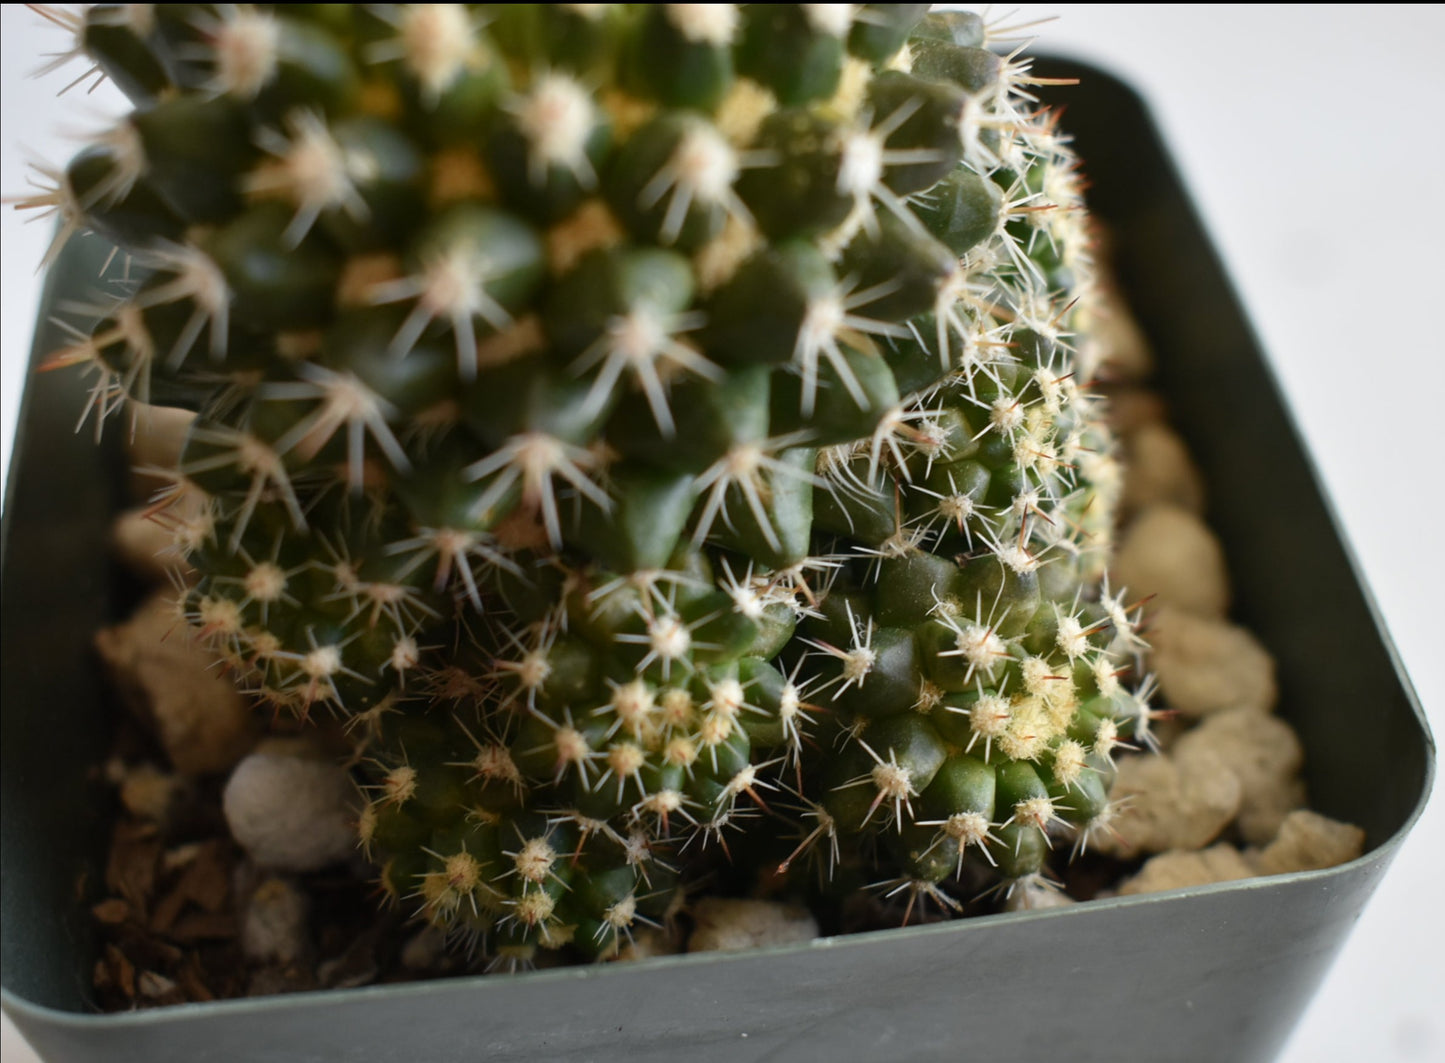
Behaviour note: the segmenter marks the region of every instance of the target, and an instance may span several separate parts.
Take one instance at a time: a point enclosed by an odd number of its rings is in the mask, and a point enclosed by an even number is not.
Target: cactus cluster
[[[674,910],[692,858],[745,839],[769,872],[873,884],[955,905],[949,886],[969,860],[1013,882],[1041,873],[1051,845],[1106,823],[1113,749],[1146,731],[1148,706],[1121,682],[1139,646],[1134,614],[1105,575],[1118,473],[1090,387],[1093,288],[1076,159],[1033,93],[1028,60],[1000,47],[979,16],[912,5],[182,5],[96,5],[63,21],[81,55],[128,93],[136,110],[82,151],[34,202],[58,208],[64,234],[90,229],[124,249],[126,263],[51,364],[88,367],[96,421],[134,401],[196,410],[173,489],[156,503],[193,571],[180,608],[262,699],[297,714],[336,713],[353,728],[371,800],[360,829],[387,893],[502,964],[563,946],[601,957]]]

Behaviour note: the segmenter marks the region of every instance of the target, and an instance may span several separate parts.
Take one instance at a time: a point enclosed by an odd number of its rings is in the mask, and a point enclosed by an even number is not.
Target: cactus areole
[[[912,5],[96,5],[69,19],[79,53],[130,95],[136,110],[52,176],[63,235],[92,229],[123,250],[53,363],[89,371],[91,417],[136,416],[135,401],[197,412],[163,514],[195,573],[179,608],[260,699],[299,716],[337,715],[355,737],[370,799],[359,832],[388,896],[503,967],[529,963],[541,949],[604,958],[673,912],[697,862],[727,852],[744,878],[814,898],[860,887],[946,912],[959,906],[961,875],[985,870],[1008,890],[1107,825],[1114,751],[1149,734],[1137,676],[1137,612],[1106,574],[1119,471],[1091,389],[1095,298],[1077,163],[1052,114],[1037,106],[1028,62],[976,15]]]

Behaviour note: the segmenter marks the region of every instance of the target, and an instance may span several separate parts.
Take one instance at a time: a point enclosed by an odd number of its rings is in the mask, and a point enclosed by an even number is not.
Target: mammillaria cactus
[[[157,5],[96,5],[71,21],[76,48],[129,94],[137,110],[53,177],[63,234],[90,228],[125,250],[125,265],[52,364],[89,367],[97,421],[133,400],[196,410],[174,487],[156,506],[195,571],[180,607],[260,697],[300,716],[334,712],[353,730],[371,798],[360,832],[390,895],[503,964],[528,961],[539,947],[612,955],[638,925],[668,918],[696,853],[744,838],[754,874],[822,872],[955,906],[948,884],[968,861],[994,866],[1006,884],[1040,874],[1054,838],[1086,838],[1106,821],[1112,750],[1147,733],[1148,705],[1121,683],[1139,646],[1132,611],[1105,575],[1118,473],[1090,390],[1093,287],[1076,164],[1051,115],[1035,106],[1027,60],[1001,52],[980,17],[911,5]]]

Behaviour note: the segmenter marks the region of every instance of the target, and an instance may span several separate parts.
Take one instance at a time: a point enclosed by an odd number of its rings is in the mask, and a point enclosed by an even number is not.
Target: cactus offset
[[[98,419],[130,399],[197,410],[173,496],[201,499],[176,531],[198,574],[182,608],[264,699],[304,715],[323,709],[347,718],[363,751],[373,797],[361,829],[388,893],[506,966],[565,944],[597,957],[673,911],[688,860],[741,827],[793,823],[749,847],[787,870],[803,852],[951,906],[947,885],[968,859],[994,864],[1007,882],[1040,873],[1053,838],[1104,824],[1113,747],[1146,725],[1148,707],[1118,681],[1139,646],[1131,612],[1104,577],[1118,474],[1089,387],[1090,264],[1074,159],[1049,114],[1034,106],[1027,60],[992,52],[980,18],[913,5],[114,6],[98,4],[73,24],[77,47],[131,96],[137,111],[73,160],[53,192],[67,231],[91,229],[127,250],[131,277],[52,362],[90,367]]]

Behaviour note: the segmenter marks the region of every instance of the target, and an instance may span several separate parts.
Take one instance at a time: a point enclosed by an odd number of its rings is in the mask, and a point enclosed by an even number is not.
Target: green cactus
[[[54,362],[91,368],[97,418],[133,399],[196,410],[177,479],[207,504],[177,532],[196,572],[182,608],[261,697],[299,714],[338,713],[356,734],[374,797],[360,830],[388,894],[503,965],[527,962],[539,947],[608,956],[640,925],[668,919],[697,854],[742,841],[760,873],[791,870],[806,890],[805,852],[862,880],[954,905],[948,884],[968,860],[993,865],[1006,883],[1042,873],[1055,837],[1081,840],[1107,821],[1112,750],[1147,724],[1147,705],[1119,682],[1139,646],[1132,612],[1105,577],[1118,472],[1089,385],[1090,264],[1074,156],[1031,94],[1028,60],[996,54],[977,15],[871,5],[93,6],[74,26],[77,47],[131,96],[137,110],[61,172],[52,197],[68,231],[93,230],[127,251],[129,272]]]

